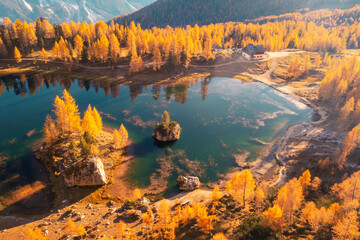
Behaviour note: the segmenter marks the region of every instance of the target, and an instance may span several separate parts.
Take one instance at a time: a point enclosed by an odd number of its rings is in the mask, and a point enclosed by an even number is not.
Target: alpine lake
[[[53,103],[56,96],[61,96],[64,89],[68,90],[79,105],[79,109],[83,114],[89,104],[96,107],[103,117],[104,125],[117,129],[123,123],[129,133],[131,152],[135,159],[131,165],[128,175],[129,182],[141,188],[149,186],[152,175],[160,169],[160,158],[171,162],[165,195],[173,195],[178,191],[175,182],[178,174],[198,176],[202,183],[215,182],[231,169],[238,166],[234,156],[240,153],[249,152],[248,162],[254,161],[266,144],[285,133],[287,127],[299,122],[310,121],[313,113],[312,109],[293,98],[259,82],[243,82],[237,79],[214,77],[216,78],[196,79],[184,83],[146,86],[138,85],[130,86],[96,82],[53,75],[14,75],[0,78],[0,192],[1,200],[27,185],[46,181],[46,170],[33,156],[32,145],[42,138],[42,128],[47,114],[53,115]],[[160,144],[151,137],[153,128],[165,110],[169,111],[171,119],[179,123],[182,129],[180,140],[167,144]]]

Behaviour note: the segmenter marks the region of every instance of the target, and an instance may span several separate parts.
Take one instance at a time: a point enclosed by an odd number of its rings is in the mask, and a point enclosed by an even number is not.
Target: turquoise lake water
[[[176,178],[178,174],[198,175],[203,183],[214,181],[231,168],[236,166],[234,154],[244,151],[250,152],[249,161],[253,160],[263,147],[252,139],[256,138],[270,143],[290,125],[311,119],[312,109],[290,97],[264,84],[256,82],[243,83],[239,80],[226,78],[218,78],[198,79],[185,84],[148,86],[124,86],[105,84],[96,84],[90,81],[77,80],[55,76],[46,76],[36,75],[29,77],[12,76],[0,78],[0,87],[3,91],[0,96],[0,154],[7,159],[2,165],[3,170],[0,176],[0,195],[5,195],[16,186],[37,181],[39,172],[34,167],[30,146],[41,137],[41,131],[46,115],[52,112],[54,99],[66,88],[76,100],[81,112],[84,112],[89,104],[96,107],[101,113],[105,124],[114,127],[119,127],[121,123],[125,125],[134,144],[132,148],[135,158],[128,180],[141,187],[149,186],[151,175],[160,168],[158,159],[165,158],[172,163],[168,180],[169,189],[174,188]],[[172,120],[177,121],[182,127],[181,140],[166,146],[156,144],[151,136],[154,124],[158,121],[164,110],[168,111]],[[8,181],[15,175],[20,176],[16,181]],[[36,132],[30,136],[25,135],[32,130]]]

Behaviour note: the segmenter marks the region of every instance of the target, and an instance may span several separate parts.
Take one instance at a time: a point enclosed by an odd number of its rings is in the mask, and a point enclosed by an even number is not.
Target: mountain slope
[[[247,19],[251,19],[271,15],[278,15],[289,12],[293,12],[299,9],[308,8],[312,10],[324,8],[349,8],[360,2],[357,0],[306,0],[302,1],[298,0],[159,0],[154,3],[140,10],[128,15],[115,18],[115,22],[122,23],[125,18],[128,22],[133,21],[141,24],[144,28],[150,28],[154,26],[163,27],[169,25],[174,27],[179,26],[193,25],[197,24],[201,25],[221,22],[234,21],[243,21]]]
[[[61,23],[65,21],[68,22],[72,20],[76,22],[89,21],[95,22],[100,20],[107,21],[120,14],[125,14],[133,12],[155,1],[153,0],[108,0],[104,1],[98,0],[0,0],[0,22],[2,17],[8,17],[12,20],[18,19],[25,20],[29,22],[32,21],[41,16],[46,18],[52,23]]]

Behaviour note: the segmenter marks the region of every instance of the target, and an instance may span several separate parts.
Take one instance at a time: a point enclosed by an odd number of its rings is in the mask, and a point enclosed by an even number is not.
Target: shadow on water
[[[162,142],[155,139],[150,136],[149,137],[145,137],[142,141],[135,143],[130,143],[132,144],[127,147],[131,150],[131,154],[136,158],[143,157],[153,152],[156,152],[158,148],[162,149],[166,149],[172,147],[176,145],[177,141],[166,142]],[[157,148],[153,148],[152,146],[156,146]]]
[[[32,153],[14,161],[9,161],[4,168],[0,170],[0,192],[5,193],[1,196],[0,225],[0,230],[11,228],[31,222],[49,216],[54,210],[64,208],[84,198],[99,188],[97,187],[73,187],[69,188],[61,186],[64,190],[60,197],[58,191],[55,195],[49,178],[49,174],[44,164],[35,159]]]
[[[36,160],[36,159],[30,154],[15,160],[7,162],[3,169],[1,169],[0,186],[0,192],[4,193],[1,198],[0,223],[0,230],[22,224],[27,221],[30,221],[29,216],[33,217],[46,215],[53,206],[53,195],[51,192],[51,187],[47,171],[44,165]],[[16,216],[19,220],[12,219],[7,216]]]
[[[174,141],[170,141],[166,142],[162,141],[157,141],[159,140],[154,139],[154,143],[153,145],[159,148],[164,148],[164,149],[172,147],[176,144],[177,141],[176,140]]]

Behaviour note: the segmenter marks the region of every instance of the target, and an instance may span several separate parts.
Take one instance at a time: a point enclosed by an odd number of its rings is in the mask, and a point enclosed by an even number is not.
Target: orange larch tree
[[[61,60],[65,60],[69,58],[70,54],[70,52],[64,39],[61,37],[58,43],[59,47],[59,57]]]
[[[80,58],[83,50],[84,45],[83,41],[84,42],[82,38],[80,37],[82,36],[76,35],[74,39],[74,50],[75,56],[78,60]]]
[[[332,228],[333,238],[333,239],[337,240],[352,239],[358,239],[360,235],[359,229],[358,216],[357,212],[358,211],[354,210],[345,215],[341,220],[337,222],[335,226]]]
[[[87,132],[92,136],[94,136],[97,132],[98,134],[98,129],[95,121],[93,117],[92,109],[90,105],[89,104],[88,108],[85,113],[83,118],[81,128],[82,126],[82,131]]]
[[[125,145],[125,143],[122,137],[117,129],[115,129],[113,133],[113,138],[114,148],[116,149],[120,149],[124,147]]]
[[[153,60],[153,71],[156,71],[160,69],[162,64],[162,58],[159,48],[156,47],[153,53],[152,62]]]
[[[48,116],[47,114],[46,118],[43,131],[44,132],[45,142],[47,146],[49,146],[55,142],[58,137],[58,132],[56,128],[55,122],[54,121],[49,114]]]
[[[116,64],[117,62],[118,57],[120,54],[120,44],[118,39],[115,34],[111,34],[109,39],[110,51],[110,57],[112,64]]]
[[[61,99],[57,96],[55,99],[54,105],[55,109],[54,111],[57,118],[55,120],[59,133],[66,134],[70,134],[70,135],[81,130],[81,120],[79,111],[75,101],[69,93],[65,90],[64,90],[62,99]]]
[[[19,63],[23,60],[21,60],[22,54],[21,56],[20,52],[16,46],[14,49],[14,58],[15,58],[17,63]]]
[[[119,133],[122,137],[123,141],[126,143],[128,139],[128,133],[126,129],[122,123],[119,129]]]
[[[226,190],[235,200],[239,202],[247,209],[248,205],[246,204],[253,199],[254,195],[255,186],[255,182],[251,173],[248,169],[235,173],[231,179],[226,183]]]
[[[48,55],[44,48],[42,48],[41,57],[41,59],[45,61],[45,64],[48,59]]]
[[[302,203],[304,199],[302,187],[300,182],[295,178],[294,178],[284,185],[278,192],[277,197],[273,204],[275,204],[279,205],[283,213],[285,218],[290,223],[294,222],[293,221],[293,217],[296,211],[300,208]]]
[[[279,205],[275,204],[274,206],[263,212],[262,216],[263,216],[265,220],[265,224],[269,226],[275,233],[280,233],[283,231],[284,221],[283,217],[283,213]]]
[[[97,129],[96,134],[100,133],[103,129],[103,124],[101,115],[99,113],[95,107],[94,107],[92,111],[92,113]]]

